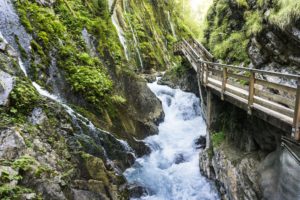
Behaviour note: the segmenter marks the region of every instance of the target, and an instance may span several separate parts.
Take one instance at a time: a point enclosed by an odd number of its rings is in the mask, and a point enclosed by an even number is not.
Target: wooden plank
[[[284,85],[271,82],[270,82],[263,80],[257,79],[256,82],[256,84],[262,85],[269,88],[276,89],[281,91],[285,91],[294,95],[296,95],[296,93],[297,89],[290,86],[288,86]]]
[[[297,87],[297,91],[295,105],[295,109],[293,121],[293,125],[292,136],[296,139],[294,140],[299,141],[300,139],[300,132],[299,128],[300,122],[300,77],[298,80]]]
[[[223,72],[221,70],[211,67],[209,67],[208,70],[216,74],[221,76]]]
[[[284,123],[291,124],[292,124],[293,118],[287,116],[282,114],[283,113],[277,112],[275,111],[262,106],[258,104],[254,103],[253,105],[253,109],[256,109],[261,111],[266,114],[278,119],[284,122]]]
[[[272,110],[278,112],[282,113],[284,115],[288,116],[292,118],[294,114],[294,110],[286,107],[274,102],[270,101],[267,100],[257,96],[254,96],[254,102],[264,107]]]
[[[252,110],[251,109],[253,105],[255,92],[254,88],[255,80],[255,74],[254,72],[250,72],[249,83],[249,88],[248,103],[248,114],[252,115],[250,114],[252,114]]]
[[[228,73],[228,77],[230,77],[236,79],[245,81],[249,81],[249,77],[242,75],[236,74],[229,72]]]
[[[295,101],[292,101],[291,99],[275,94],[265,91],[263,91],[259,89],[255,89],[255,95],[259,96],[260,97],[265,98],[271,101],[279,103],[285,105],[287,105],[289,108],[294,109],[295,105]]]

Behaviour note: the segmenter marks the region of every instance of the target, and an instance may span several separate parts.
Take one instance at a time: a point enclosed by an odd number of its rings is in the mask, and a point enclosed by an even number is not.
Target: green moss
[[[70,76],[68,80],[71,84],[73,90],[82,94],[87,98],[87,100],[93,104],[97,105],[101,103],[103,103],[105,96],[109,94],[111,92],[112,88],[112,81],[106,77],[105,73],[104,73],[99,69],[88,66],[69,66],[68,70],[70,71]]]
[[[270,16],[269,17],[269,21],[274,24],[278,26],[283,29],[288,26],[300,19],[300,3],[299,1],[291,0],[277,0],[275,8],[272,11]]]
[[[244,16],[246,20],[247,36],[251,37],[249,36],[255,35],[261,31],[263,27],[262,22],[262,17],[259,11],[252,11],[254,12],[248,11],[250,12],[245,12]]]
[[[26,156],[23,156],[13,162],[12,165],[13,168],[19,170],[27,171],[33,168],[31,167],[35,165],[37,161],[33,157],[25,155]]]
[[[217,147],[220,146],[225,139],[225,135],[224,132],[220,132],[212,134],[212,139],[211,137],[212,141],[213,147]]]
[[[249,42],[249,41],[243,32],[236,32],[229,35],[229,38],[214,46],[212,50],[213,50],[214,57],[215,56],[224,60],[228,60],[228,58],[230,58],[232,62],[249,62],[249,59],[247,53],[247,46]]]
[[[24,194],[33,193],[35,192],[31,189],[25,187],[19,186],[14,186],[10,184],[4,184],[0,186],[0,196],[2,200],[12,200],[22,199],[22,195]],[[41,199],[36,196],[35,200],[36,199]]]
[[[16,81],[16,85],[15,86],[11,92],[9,97],[11,106],[11,112],[14,113],[18,112],[19,113],[23,113],[25,114],[31,111],[36,105],[39,101],[40,100],[40,96],[39,95],[35,89],[28,80],[22,80],[18,78]]]
[[[238,5],[238,6],[246,8],[250,7],[248,5],[248,4],[247,0],[236,0],[236,1]]]

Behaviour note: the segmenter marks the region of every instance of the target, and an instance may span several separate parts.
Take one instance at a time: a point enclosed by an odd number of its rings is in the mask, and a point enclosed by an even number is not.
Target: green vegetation
[[[15,86],[11,92],[9,97],[11,106],[10,112],[14,114],[15,113],[21,113],[26,114],[32,110],[40,100],[40,96],[39,95],[35,89],[28,80],[22,80],[18,78],[16,81],[16,85]]]
[[[270,16],[269,17],[269,21],[274,24],[278,26],[283,29],[288,26],[295,22],[296,20],[300,19],[300,2],[295,0],[276,0],[277,3],[275,7],[272,11]]]
[[[213,5],[210,9],[207,16],[206,21],[206,26],[204,30],[204,37],[203,41],[205,45],[209,48],[216,58],[224,60],[227,62],[239,64],[240,63],[248,64],[250,62],[249,58],[247,54],[247,49],[251,36],[259,34],[262,30],[263,22],[260,10],[250,8],[246,0],[236,0],[236,4],[227,2],[226,0],[216,0]]]
[[[57,1],[52,8],[42,6],[27,0],[23,1],[19,0],[16,4],[22,22],[26,29],[34,35],[34,40],[31,41],[32,52],[34,56],[31,65],[31,74],[34,80],[39,80],[40,85],[47,81],[40,79],[41,73],[45,75],[50,64],[49,55],[55,48],[58,59],[57,62],[58,67],[64,70],[65,77],[74,92],[82,95],[86,101],[97,107],[95,108],[101,111],[105,106],[111,102],[110,98],[113,92],[113,84],[105,69],[103,62],[97,57],[93,57],[87,53],[87,49],[84,43],[80,32],[85,28],[96,37],[99,42],[97,48],[98,51],[103,57],[105,52],[110,52],[116,63],[123,57],[121,48],[116,34],[109,15],[106,1],[102,0],[98,2],[83,2],[78,0],[69,2],[61,0]]]
[[[212,141],[213,147],[217,147],[220,146],[225,139],[225,135],[224,132],[220,132],[216,133],[213,133],[212,136]]]
[[[239,7],[249,8],[247,1],[248,0],[236,0],[237,3]]]
[[[246,24],[247,36],[250,37],[250,36],[258,34],[262,29],[262,19],[261,15],[259,11],[255,11],[251,12],[252,11],[249,11],[245,12],[244,16],[246,20]]]

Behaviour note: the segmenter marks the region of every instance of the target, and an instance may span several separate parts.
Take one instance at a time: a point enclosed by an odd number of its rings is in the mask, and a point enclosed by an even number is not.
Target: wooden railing
[[[222,100],[224,100],[225,96],[229,96],[242,103],[249,114],[252,114],[253,109],[259,110],[280,120],[291,125],[292,129],[292,135],[298,142],[300,139],[300,75],[282,73],[262,70],[218,63],[205,47],[195,40],[191,39],[189,40],[182,40],[174,45],[174,52],[182,54],[187,58],[197,72],[198,73],[199,83],[205,87],[208,87],[219,92]],[[272,81],[273,78],[279,81]]]

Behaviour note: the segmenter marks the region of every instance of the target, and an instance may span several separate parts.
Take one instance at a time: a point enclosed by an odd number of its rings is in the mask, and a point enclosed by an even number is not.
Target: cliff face
[[[122,172],[134,162],[135,156],[142,156],[150,150],[138,140],[157,133],[157,125],[164,115],[159,101],[146,85],[146,81],[135,72],[150,72],[168,67],[174,58],[168,51],[175,39],[175,34],[185,33],[183,29],[177,32],[171,20],[173,14],[173,2],[157,1],[85,1],[42,0],[32,1],[4,1],[0,2],[0,148],[0,198],[50,199],[128,199],[128,194]]]
[[[212,147],[200,154],[200,167],[203,173],[217,182],[223,199],[295,199],[299,198],[298,194],[286,188],[285,183],[296,188],[298,178],[295,171],[299,170],[299,164],[292,163],[295,159],[281,145],[281,137],[291,135],[272,126],[229,104],[214,98],[213,103],[213,122],[210,130],[212,137]],[[208,47],[215,57],[225,63],[234,64],[261,69],[286,73],[299,74],[299,19],[299,2],[279,0],[275,1],[235,0],[215,0],[207,16],[207,25],[204,36],[204,44]],[[288,82],[284,79],[276,79],[270,76],[264,76],[263,78],[276,83],[281,83],[295,86],[296,82]],[[294,146],[293,151],[298,152]],[[282,91],[271,91],[277,93]]]
[[[210,10],[207,17],[207,27],[205,31],[204,43],[218,59],[222,59],[226,62],[231,63],[242,63],[246,66],[263,69],[293,73],[298,73],[299,69],[299,25],[299,2],[279,0],[274,1],[230,0],[216,0]]]

